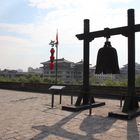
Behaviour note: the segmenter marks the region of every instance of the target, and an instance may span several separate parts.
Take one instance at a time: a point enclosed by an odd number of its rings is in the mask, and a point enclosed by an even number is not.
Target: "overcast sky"
[[[25,72],[29,66],[35,68],[43,66],[39,63],[49,60],[50,54],[50,45],[49,47],[50,40],[55,40],[57,28],[58,29],[59,43],[59,58],[64,58],[69,61],[77,62],[83,59],[83,43],[76,38],[75,35],[83,32],[83,19],[90,19],[90,30],[93,31],[102,30],[107,27],[114,28],[128,25],[127,24],[127,9],[131,8],[135,9],[135,23],[140,25],[140,0],[1,0],[0,3],[1,6],[0,11],[0,69],[23,69]],[[110,39],[112,46],[118,51],[119,65],[121,67],[127,63],[127,38],[120,35],[112,36]],[[103,47],[106,38],[98,38],[90,43],[90,63],[94,66],[96,63],[97,53],[99,48]],[[136,33],[136,62],[140,63],[140,33]]]

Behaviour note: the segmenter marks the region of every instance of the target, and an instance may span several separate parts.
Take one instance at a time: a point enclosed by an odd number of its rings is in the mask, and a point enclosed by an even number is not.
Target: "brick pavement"
[[[32,93],[28,92],[23,92],[7,90],[0,90],[0,140],[140,140],[140,117],[129,121],[121,120],[116,119],[107,117],[109,112],[119,108],[119,101],[113,100],[97,99],[95,100],[101,101],[105,101],[107,105],[92,109],[92,116],[89,116],[89,111],[87,110],[81,112],[75,113],[64,111],[61,110],[59,103],[58,96],[55,99],[55,105],[54,109],[50,109],[51,100],[51,96],[47,94]],[[63,105],[70,103],[70,98],[64,96],[62,102]]]

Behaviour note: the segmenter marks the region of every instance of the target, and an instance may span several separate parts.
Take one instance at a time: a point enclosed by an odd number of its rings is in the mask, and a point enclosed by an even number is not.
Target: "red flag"
[[[58,45],[59,44],[58,39],[58,32],[57,30],[56,37],[56,45]]]

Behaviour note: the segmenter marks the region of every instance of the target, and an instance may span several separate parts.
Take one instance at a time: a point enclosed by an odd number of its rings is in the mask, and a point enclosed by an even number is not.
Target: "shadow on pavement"
[[[59,121],[59,122],[51,126],[42,125],[38,126],[31,127],[37,130],[42,131],[31,139],[32,140],[42,140],[52,134],[56,136],[57,136],[61,137],[65,139],[78,140],[78,139],[83,140],[99,140],[95,138],[94,139],[94,134],[99,133],[105,132],[106,131],[110,129],[112,125],[116,120],[117,119],[111,119],[107,117],[95,116],[97,115],[91,116],[87,116],[82,122],[79,127],[81,128],[79,129],[86,132],[86,135],[81,135],[75,132],[69,132],[63,128],[61,127],[64,125],[69,122],[72,118],[76,117],[80,112],[78,113],[73,113]]]
[[[103,133],[110,129],[112,126],[114,122],[115,124],[116,120],[117,119],[112,119],[107,117],[97,116],[99,115],[95,115],[93,116],[89,116],[83,120],[83,121],[80,126],[80,130],[85,131],[87,134],[87,136],[89,140],[94,138],[95,140],[94,135],[98,133],[99,135],[99,133]]]
[[[127,128],[127,140],[134,140],[132,139],[136,140],[140,140],[140,136],[139,133],[138,128],[137,124],[138,125],[135,117],[133,120],[128,121]]]

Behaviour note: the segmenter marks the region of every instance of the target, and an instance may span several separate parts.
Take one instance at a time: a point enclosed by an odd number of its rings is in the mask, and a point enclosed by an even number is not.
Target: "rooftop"
[[[69,61],[63,58],[59,59],[57,59],[57,62],[60,63],[65,63],[63,62],[68,63],[75,63],[70,61]],[[42,64],[46,64],[50,63],[50,60],[49,60],[45,62],[40,63]],[[56,62],[56,59],[53,61]]]

